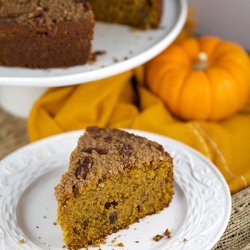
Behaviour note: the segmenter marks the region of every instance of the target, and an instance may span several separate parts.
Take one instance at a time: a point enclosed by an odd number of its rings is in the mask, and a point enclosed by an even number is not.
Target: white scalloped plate
[[[93,51],[103,50],[107,53],[98,57],[95,63],[65,68],[53,68],[45,70],[24,68],[0,67],[0,86],[15,86],[43,87],[62,86],[83,83],[105,78],[114,75],[127,71],[148,61],[164,50],[168,46],[171,44],[181,31],[186,19],[187,13],[187,0],[163,0],[164,3],[162,21],[161,19],[160,29],[143,31],[136,31],[127,26],[123,25],[110,24],[97,22],[95,29],[93,44]]]
[[[129,130],[137,134],[143,136],[160,143],[174,157],[175,194],[170,206],[158,214],[149,216],[132,225],[128,229],[122,230],[108,237],[106,244],[101,246],[101,250],[176,250],[181,249],[186,250],[211,249],[223,233],[229,220],[231,209],[231,196],[227,185],[224,179],[213,164],[197,152],[185,145],[160,135],[134,130]],[[67,168],[68,160],[70,153],[76,145],[78,138],[82,132],[77,131],[54,136],[29,145],[10,155],[0,162],[0,249],[12,250],[17,249],[62,249],[63,243],[61,231],[59,225],[55,225],[57,205],[54,195],[54,187],[59,181],[61,176]],[[167,227],[172,233],[171,239],[164,238],[157,243],[151,238],[157,234],[162,234]],[[112,246],[121,242],[125,247]],[[117,236],[116,243],[111,242]],[[25,243],[19,243],[23,238]],[[89,249],[100,249],[90,247]]]

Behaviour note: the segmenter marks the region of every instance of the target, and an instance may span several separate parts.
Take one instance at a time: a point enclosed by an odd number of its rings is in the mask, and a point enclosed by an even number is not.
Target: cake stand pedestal
[[[23,118],[27,118],[34,103],[37,99],[43,95],[43,94],[47,89],[48,88],[37,87],[39,88],[25,87],[0,87],[0,105],[3,109],[12,114],[19,117]]]

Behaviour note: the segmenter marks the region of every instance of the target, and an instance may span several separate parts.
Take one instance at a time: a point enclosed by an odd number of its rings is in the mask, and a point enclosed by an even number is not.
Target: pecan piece
[[[90,154],[93,152],[91,151],[95,151],[100,155],[104,155],[108,154],[108,149],[100,148],[86,148],[82,149],[82,151]]]
[[[81,177],[79,178],[85,179],[93,163],[93,161],[91,157],[86,157],[83,162],[81,162],[76,172],[77,177]]]
[[[105,204],[105,208],[108,209],[112,206],[114,207],[112,208],[117,208],[115,207],[119,204],[115,201],[111,201],[113,202],[106,202]]]
[[[104,141],[107,143],[111,143],[113,138],[111,137],[113,136],[106,136],[105,138],[104,136]]]

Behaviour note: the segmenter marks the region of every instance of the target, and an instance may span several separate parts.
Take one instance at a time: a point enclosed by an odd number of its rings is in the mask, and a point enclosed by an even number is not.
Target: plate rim
[[[178,0],[179,10],[180,14],[176,23],[165,37],[153,46],[147,50],[141,53],[136,56],[123,61],[104,68],[98,68],[100,69],[85,72],[68,75],[61,76],[39,77],[16,77],[12,76],[8,77],[0,77],[0,86],[7,87],[15,86],[16,87],[46,87],[67,86],[74,85],[82,83],[86,83],[102,79],[113,76],[132,69],[145,63],[153,58],[163,51],[166,47],[170,45],[178,35],[185,23],[187,17],[188,7],[187,0]]]
[[[226,201],[225,213],[223,221],[221,223],[219,231],[213,239],[208,246],[209,249],[213,247],[219,240],[225,231],[227,226],[229,222],[232,209],[232,200],[230,191],[225,179],[221,172],[217,168],[213,163],[204,156],[198,151],[187,145],[181,142],[164,135],[159,134],[152,132],[142,130],[134,129],[124,129],[124,130],[134,134],[144,136],[147,138],[147,135],[165,139],[167,143],[168,142],[172,143],[171,142],[175,145],[182,147],[182,148],[192,152],[196,157],[205,162],[208,167],[217,175],[221,182]],[[66,132],[44,138],[35,142],[33,142],[14,151],[0,160],[0,165],[4,164],[4,162],[13,157],[13,155],[19,152],[28,150],[33,147],[40,144],[41,145],[49,143],[49,141],[58,140],[69,137],[76,136],[80,136],[86,130],[78,130]],[[2,171],[0,167],[0,172]],[[2,201],[0,204],[1,205]]]

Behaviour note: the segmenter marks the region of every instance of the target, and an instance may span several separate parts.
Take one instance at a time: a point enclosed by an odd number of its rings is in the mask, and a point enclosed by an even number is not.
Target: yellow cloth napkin
[[[114,77],[97,81],[92,83],[69,87],[55,88],[51,89],[40,98],[33,107],[28,121],[29,135],[32,141],[48,136],[70,130],[82,129],[91,125],[96,125],[108,127],[127,128],[132,128],[151,131],[168,136],[183,142],[198,150],[213,162],[220,170],[226,179],[230,187],[231,192],[235,192],[249,185],[250,181],[250,113],[248,108],[227,120],[220,122],[183,122],[173,117],[168,111],[160,99],[147,90],[143,85],[135,85],[131,79],[135,72],[130,71]],[[137,71],[142,79],[142,67]]]

